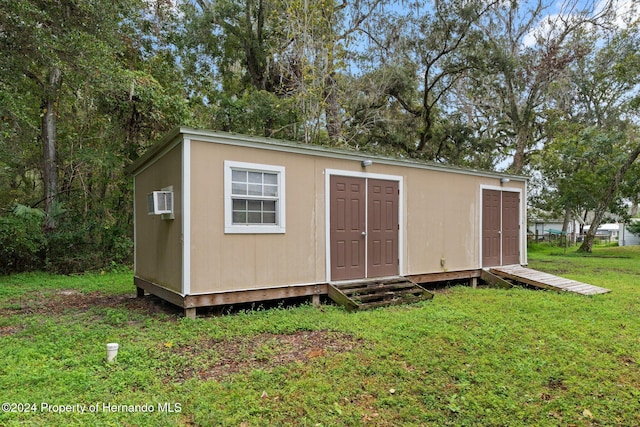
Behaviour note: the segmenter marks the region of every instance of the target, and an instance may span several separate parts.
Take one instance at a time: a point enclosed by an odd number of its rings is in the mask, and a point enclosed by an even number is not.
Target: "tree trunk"
[[[528,141],[530,136],[525,124],[521,124],[517,132],[516,138],[515,151],[512,164],[509,170],[513,173],[518,174],[522,173],[522,171],[525,165],[525,153],[528,145]]]
[[[43,152],[42,173],[44,185],[44,205],[46,216],[45,229],[50,230],[55,229],[56,225],[53,208],[55,203],[58,191],[57,143],[57,118],[56,103],[59,89],[61,85],[62,75],[60,68],[54,67],[48,74],[43,93],[42,104],[42,114],[41,133]]]
[[[326,26],[328,44],[326,46],[326,67],[324,71],[323,94],[327,133],[331,144],[336,145],[342,142],[342,126],[339,101],[338,96],[338,85],[336,80],[335,63],[335,49],[337,45],[336,33],[334,21],[338,9],[340,9],[344,6],[332,6],[323,14],[326,20]]]
[[[571,211],[569,208],[565,208],[565,213],[563,221],[562,231],[565,233],[569,232],[568,231],[568,224],[570,220],[571,216]]]
[[[325,106],[325,112],[327,124],[327,131],[330,142],[332,145],[336,145],[340,143],[342,139],[342,126],[340,118],[340,107],[338,102],[337,83],[335,79],[335,74],[332,70],[325,78],[324,90]]]
[[[425,153],[428,160],[436,161],[436,160],[432,142],[433,142],[433,119],[431,109],[425,106],[421,119],[422,119],[422,127],[423,129],[419,132],[420,140],[416,150],[419,153]]]
[[[591,253],[596,232],[601,222],[617,191],[620,184],[626,173],[640,154],[640,145],[639,143],[629,155],[625,162],[615,175],[598,207],[594,210],[594,217],[589,229],[581,246],[579,247],[578,252],[584,252]],[[635,143],[635,134],[633,137]]]
[[[571,219],[571,209],[566,207],[565,212],[564,218],[563,220],[562,233],[565,237],[565,243],[568,243],[567,239],[569,239],[568,226],[569,222]],[[571,236],[571,241],[573,245],[573,236]],[[573,234],[575,234],[575,230],[573,230]]]
[[[273,92],[273,88],[268,87],[268,78],[267,61],[265,57],[264,35],[263,33],[265,22],[265,8],[262,0],[259,0],[257,6],[257,17],[253,20],[252,15],[251,2],[245,4],[243,27],[240,31],[246,31],[246,38],[242,41],[244,50],[247,69],[249,73],[253,87],[259,90],[265,90]]]
[[[433,86],[429,82],[430,77],[431,63],[425,71],[423,80],[425,85],[422,101],[421,121],[422,129],[419,134],[420,140],[416,151],[420,153],[425,152],[425,148],[427,148],[426,153],[427,160],[436,160],[433,147],[433,143],[434,105],[431,101],[432,94],[429,88]]]

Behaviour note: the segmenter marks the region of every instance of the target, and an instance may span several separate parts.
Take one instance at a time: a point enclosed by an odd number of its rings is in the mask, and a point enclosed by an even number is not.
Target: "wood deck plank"
[[[376,283],[365,286],[356,286],[358,287],[348,286],[350,287],[334,286],[339,289],[346,295],[357,294],[355,293],[362,294],[373,293],[383,291],[391,291],[412,288],[416,285],[410,282],[403,282],[405,283],[384,284],[380,284]]]
[[[536,287],[571,292],[586,295],[592,295],[610,292],[609,289],[603,288],[550,274],[523,267],[510,266],[508,267],[494,267],[490,268],[489,272],[498,276],[504,277]]]
[[[373,294],[353,296],[351,298],[357,302],[363,303],[365,302],[379,300],[406,298],[421,297],[424,292],[424,290],[413,287],[412,289],[399,290],[391,292],[385,292]]]
[[[372,280],[360,282],[356,282],[332,284],[328,285],[328,296],[337,303],[344,306],[349,311],[353,311],[371,308],[411,303],[416,301],[432,299],[434,294],[405,278],[395,278],[380,281]]]
[[[328,290],[327,294],[331,299],[340,305],[344,306],[348,311],[354,311],[358,309],[358,304],[353,301],[347,296],[338,289],[331,285],[328,285]]]
[[[564,289],[572,292],[584,292],[599,291],[603,290],[603,288],[597,289],[596,287],[589,285],[575,285],[575,284],[571,286]]]

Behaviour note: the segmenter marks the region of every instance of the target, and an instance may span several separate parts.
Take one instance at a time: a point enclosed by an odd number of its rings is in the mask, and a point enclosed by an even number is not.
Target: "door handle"
[[[367,235],[366,231],[362,231],[361,235],[364,237]]]

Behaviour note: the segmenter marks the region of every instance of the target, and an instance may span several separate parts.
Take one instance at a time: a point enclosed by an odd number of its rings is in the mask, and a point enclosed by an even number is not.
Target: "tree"
[[[591,252],[593,243],[597,229],[600,225],[609,207],[618,193],[618,190],[626,174],[629,170],[640,154],[640,141],[634,132],[629,138],[629,150],[625,155],[620,157],[619,167],[610,179],[608,185],[602,190],[604,190],[598,204],[595,209],[591,225],[581,245],[578,250],[580,252]]]
[[[626,224],[627,227],[630,232],[637,235],[640,235],[640,222],[636,221],[634,222],[630,222]]]
[[[435,139],[435,123],[439,107],[458,80],[469,70],[476,66],[474,55],[475,45],[479,40],[477,31],[474,27],[488,7],[484,2],[452,1],[435,2],[433,11],[425,15],[417,17],[416,21],[409,19],[410,25],[416,29],[403,34],[404,42],[407,46],[403,51],[413,57],[420,75],[419,88],[422,93],[418,103],[414,103],[409,94],[405,94],[400,87],[390,86],[387,93],[398,101],[407,112],[420,120],[417,144],[414,151],[431,160],[438,160],[441,156],[443,138]]]
[[[96,70],[102,64],[109,61],[110,48],[116,35],[122,5],[119,1],[99,2],[77,2],[62,0],[53,2],[30,0],[13,1],[0,22],[2,33],[0,40],[0,51],[13,53],[0,59],[2,68],[12,71],[6,74],[5,87],[15,93],[24,90],[32,91],[38,99],[40,112],[39,137],[42,149],[41,168],[44,208],[47,215],[46,227],[53,230],[56,226],[54,213],[59,190],[58,145],[58,118],[64,90],[77,83],[77,76],[91,73],[91,69]]]
[[[7,13],[0,16],[0,44],[2,51],[16,54],[0,56],[0,97],[11,102],[1,103],[0,114],[3,118],[0,130],[0,198],[10,206],[18,204],[34,207],[45,204],[46,264],[51,269],[67,272],[99,267],[112,260],[127,261],[131,254],[131,198],[130,179],[124,175],[123,167],[138,156],[151,142],[176,124],[188,122],[184,85],[170,49],[163,49],[162,34],[147,4],[133,0],[86,2],[20,0],[7,4]],[[7,211],[6,215],[10,222],[14,214]]]
[[[637,137],[637,125],[633,123],[638,111],[635,105],[636,89],[639,75],[637,71],[638,55],[638,31],[618,30],[590,36],[584,34],[585,47],[589,47],[589,51],[573,65],[567,68],[566,73],[549,89],[548,96],[545,132],[549,140],[540,153],[538,166],[547,182],[547,201],[553,200],[556,209],[561,209],[567,214],[581,210],[592,213],[591,225],[581,246],[580,251],[590,252],[597,229],[608,212],[616,212],[621,204],[621,199],[638,193],[626,181],[640,152],[640,142]]]
[[[616,132],[623,132],[618,145],[621,152],[612,162],[615,172],[609,175],[608,183],[603,188],[602,195],[595,209],[590,229],[578,251],[591,252],[592,246],[596,231],[608,209],[616,198],[621,196],[632,197],[636,194],[620,194],[620,190],[624,188],[625,181],[640,153],[640,139],[633,118],[638,119],[637,96],[637,86],[640,81],[638,66],[640,62],[640,52],[638,48],[640,40],[640,31],[636,25],[629,29],[617,30],[598,53],[593,61],[591,83],[587,79],[575,78],[579,85],[582,102],[586,116],[591,118],[600,129],[612,129]]]
[[[599,25],[610,11],[609,6],[598,10],[594,3],[579,3],[574,0],[563,4],[559,14],[549,14],[549,8],[554,3],[543,0],[537,0],[533,4],[514,2],[501,2],[483,17],[481,24],[484,32],[483,57],[483,66],[470,75],[470,85],[473,89],[473,106],[484,118],[485,126],[495,126],[499,136],[503,141],[503,152],[514,155],[510,171],[520,174],[528,163],[530,153],[545,141],[542,116],[548,88],[568,68],[588,52],[583,43],[581,30],[589,26]]]
[[[283,32],[285,18],[278,2],[265,0],[221,1],[198,0],[182,4],[184,24],[180,26],[178,44],[183,65],[190,74],[189,87],[192,99],[199,101],[200,105],[191,104],[202,109],[204,114],[213,117],[207,124],[224,130],[293,138],[297,131],[288,127],[286,121],[296,114],[290,103],[277,101],[286,98],[291,91],[292,75],[286,70],[296,71],[291,58],[283,55],[281,47],[285,39]]]
[[[197,89],[206,109],[230,108],[230,112],[216,111],[215,115],[221,119],[212,124],[223,129],[296,139],[309,143],[323,143],[340,144],[343,140],[343,107],[341,103],[341,83],[347,46],[355,35],[360,33],[385,0],[368,0],[352,3],[329,0],[314,2],[306,0],[244,0],[240,2],[197,0],[184,6],[187,23],[182,30],[182,48],[190,69],[200,71],[211,83]],[[254,114],[253,104],[246,104],[245,100],[257,101],[256,105],[269,107],[260,110],[267,115]],[[251,127],[241,119],[245,116],[254,116]]]
[[[591,245],[597,229],[607,213],[619,213],[624,195],[619,190],[629,169],[640,152],[640,145],[631,132],[608,130],[592,126],[578,132],[570,133],[566,131],[565,136],[557,135],[553,142],[548,144],[540,155],[540,168],[547,186],[542,195],[543,203],[538,205],[548,210],[568,215],[581,212],[586,220],[586,212],[592,212],[591,224],[584,241]],[[583,250],[590,252],[590,247],[583,244]]]
[[[369,135],[357,137],[358,143],[379,146],[390,145],[412,156],[433,160],[458,163],[466,156],[460,154],[461,140],[470,136],[463,123],[453,114],[447,119],[447,114],[452,113],[450,93],[468,70],[476,66],[475,46],[480,40],[477,25],[480,18],[491,6],[483,2],[473,2],[452,0],[435,2],[432,9],[419,2],[411,3],[405,12],[388,13],[388,18],[380,23],[381,34],[376,36],[367,57],[367,72],[360,77],[352,95],[350,117],[355,132],[360,135],[365,128]]]

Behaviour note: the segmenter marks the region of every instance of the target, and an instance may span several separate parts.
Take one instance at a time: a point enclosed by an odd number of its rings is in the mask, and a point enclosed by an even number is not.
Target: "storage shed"
[[[194,316],[198,307],[327,294],[330,284],[400,277],[420,283],[462,279],[477,280],[484,267],[526,264],[526,178],[402,159],[375,156],[352,151],[215,131],[178,128],[159,141],[128,169],[134,177],[135,245],[135,283],[140,297],[146,291],[184,308],[186,316]]]

